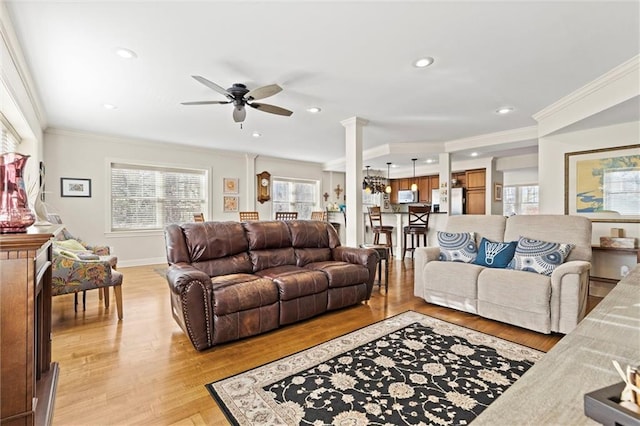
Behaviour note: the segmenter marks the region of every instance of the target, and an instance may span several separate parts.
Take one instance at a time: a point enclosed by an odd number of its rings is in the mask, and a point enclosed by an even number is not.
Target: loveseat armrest
[[[417,247],[414,252],[414,295],[421,298],[424,298],[424,269],[429,262],[436,261],[439,259],[440,251],[440,247]]]
[[[551,311],[551,331],[567,334],[573,330],[586,314],[589,283],[589,273],[591,266],[590,262],[576,260],[563,263],[554,269],[551,276],[551,299],[550,303]]]
[[[370,296],[372,291],[375,278],[377,264],[379,260],[379,255],[374,249],[368,248],[360,248],[339,246],[332,249],[332,259],[336,261],[341,261],[349,263],[363,265],[369,270],[369,278],[367,283],[367,300]]]
[[[213,346],[213,326],[212,287],[211,278],[205,273],[187,263],[177,263],[169,266],[166,276],[171,292],[172,315],[188,337],[193,345],[198,350],[203,350]]]

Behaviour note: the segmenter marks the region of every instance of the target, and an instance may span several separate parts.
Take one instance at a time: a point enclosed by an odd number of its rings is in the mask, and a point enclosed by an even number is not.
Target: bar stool
[[[403,247],[402,260],[404,260],[407,251],[411,251],[413,259],[415,248],[420,246],[420,236],[423,236],[423,245],[427,247],[427,237],[429,216],[431,208],[430,206],[408,206],[409,216],[409,221],[408,225],[403,227]],[[407,236],[411,235],[411,247],[407,247]],[[417,242],[415,239],[417,236]]]
[[[374,244],[380,244],[379,240],[380,234],[385,234],[385,246],[389,248],[391,256],[393,256],[392,233],[394,226],[383,226],[382,221],[381,210],[379,206],[368,207],[370,224],[373,234],[374,232]]]

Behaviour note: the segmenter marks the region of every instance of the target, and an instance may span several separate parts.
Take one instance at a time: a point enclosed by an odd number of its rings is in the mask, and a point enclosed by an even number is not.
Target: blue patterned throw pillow
[[[476,264],[487,267],[494,268],[506,268],[513,258],[518,241],[506,242],[493,242],[483,237],[478,247],[478,254],[474,262]]]
[[[440,251],[439,260],[444,261],[452,261],[468,263],[473,262],[477,254],[477,249],[474,238],[474,233],[450,233],[438,231],[437,235]]]
[[[555,268],[564,262],[569,253],[575,245],[562,243],[555,243],[520,237],[516,248],[514,257],[508,267],[513,269],[537,273],[550,276]]]

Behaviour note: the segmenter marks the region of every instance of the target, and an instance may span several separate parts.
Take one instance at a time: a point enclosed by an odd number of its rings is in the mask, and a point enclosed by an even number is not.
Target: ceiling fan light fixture
[[[434,62],[434,58],[432,57],[426,57],[418,59],[414,62],[414,66],[418,68],[425,68],[433,64]]]
[[[469,155],[472,157],[476,157],[480,154],[477,152],[473,152]]]

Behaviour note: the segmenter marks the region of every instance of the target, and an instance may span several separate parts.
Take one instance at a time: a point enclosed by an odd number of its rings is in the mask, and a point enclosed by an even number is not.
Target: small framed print
[[[223,178],[223,193],[226,194],[238,194],[238,182],[239,182],[238,178]]]
[[[502,201],[503,197],[503,185],[500,183],[495,183],[494,186],[494,201]]]
[[[239,197],[235,196],[224,196],[223,199],[223,211],[226,212],[236,212],[240,209],[238,207],[239,203],[238,201]]]
[[[91,180],[89,179],[65,178],[61,178],[61,197],[91,197]]]

